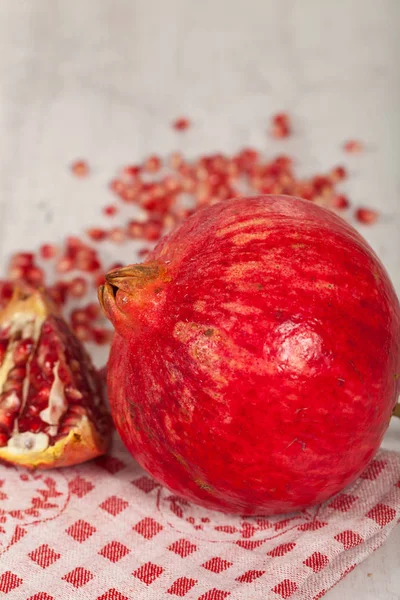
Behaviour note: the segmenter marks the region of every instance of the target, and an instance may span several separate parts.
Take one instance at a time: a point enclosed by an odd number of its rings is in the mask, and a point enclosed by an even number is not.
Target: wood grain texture
[[[398,166],[400,157],[400,72],[398,68],[400,7],[398,0],[341,0],[329,3],[318,0],[207,0],[201,3],[190,0],[88,0],[84,2],[61,0],[2,0],[0,7],[0,253],[1,267],[11,252],[19,248],[36,248],[44,239],[56,242],[68,233],[80,231],[85,225],[105,223],[99,208],[111,200],[105,184],[121,164],[140,159],[151,151],[166,153],[180,147],[191,156],[206,151],[231,149],[247,144],[268,148],[268,152],[286,151],[297,155],[299,171],[307,174],[345,161],[352,175],[344,187],[357,205],[371,205],[383,212],[379,225],[361,230],[382,259],[400,293],[400,183]],[[400,527],[386,544],[325,596],[331,600],[395,600],[400,598]],[[294,118],[296,135],[286,142],[267,141],[268,118],[274,111],[288,109]],[[93,177],[82,182],[72,178],[66,166],[81,155],[93,165]],[[345,157],[340,147],[347,138],[361,138],[369,149],[362,157]],[[170,120],[185,113],[195,122],[192,131],[180,137],[170,128]],[[400,423],[392,425],[384,444],[400,451]]]

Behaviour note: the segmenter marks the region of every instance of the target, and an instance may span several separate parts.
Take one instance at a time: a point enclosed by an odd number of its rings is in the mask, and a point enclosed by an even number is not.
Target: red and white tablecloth
[[[316,600],[381,545],[400,519],[400,454],[382,450],[355,484],[328,502],[294,515],[277,517],[239,517],[206,510],[190,504],[159,485],[141,470],[117,440],[110,455],[90,463],[59,471],[31,473],[11,467],[0,466],[0,596],[10,600],[172,600],[182,598],[186,600]]]

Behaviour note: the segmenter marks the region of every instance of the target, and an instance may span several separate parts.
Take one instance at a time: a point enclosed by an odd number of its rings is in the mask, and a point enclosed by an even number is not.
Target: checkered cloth
[[[0,591],[7,600],[143,600],[172,600],[182,598],[186,600],[316,600],[382,544],[400,519],[400,454],[382,451],[353,485],[326,503],[289,516],[245,518],[206,510],[191,504],[162,487],[145,474],[117,440],[111,454],[96,461],[65,470],[31,473],[11,467],[0,466]]]

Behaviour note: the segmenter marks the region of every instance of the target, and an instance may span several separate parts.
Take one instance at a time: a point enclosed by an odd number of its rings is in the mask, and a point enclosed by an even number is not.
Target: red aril
[[[245,514],[288,513],[327,499],[355,480],[377,451],[397,401],[400,384],[400,306],[385,269],[365,240],[340,217],[312,203],[283,195],[235,199],[198,211],[158,244],[144,264],[127,266],[108,274],[99,294],[101,304],[116,328],[108,368],[109,395],[115,423],[128,449],[145,469],[173,491],[208,508]]]
[[[0,459],[15,464],[33,468],[48,468],[72,465],[105,453],[108,447],[110,427],[109,418],[105,408],[101,380],[83,347],[70,330],[50,301],[39,291],[23,291],[17,288],[12,299],[0,315]]]

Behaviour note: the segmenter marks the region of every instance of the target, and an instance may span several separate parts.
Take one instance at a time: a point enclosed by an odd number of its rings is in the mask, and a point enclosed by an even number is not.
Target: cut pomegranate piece
[[[30,468],[45,468],[61,467],[80,463],[105,453],[109,444],[110,418],[105,408],[101,381],[84,348],[70,330],[50,300],[40,291],[26,292],[17,287],[11,300],[0,316],[0,459]]]

